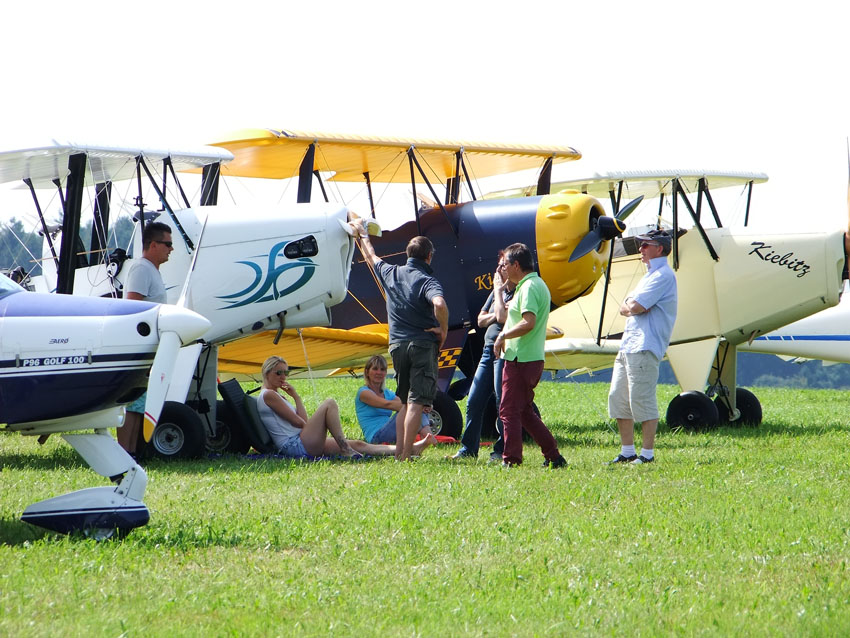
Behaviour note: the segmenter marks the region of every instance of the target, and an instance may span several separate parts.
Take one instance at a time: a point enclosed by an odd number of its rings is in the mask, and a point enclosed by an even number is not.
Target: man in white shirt
[[[141,259],[135,262],[129,272],[124,288],[124,298],[159,303],[167,303],[166,290],[159,269],[160,265],[166,262],[173,250],[171,230],[169,226],[161,222],[151,222],[146,225],[143,232],[143,251]],[[131,456],[136,454],[143,418],[146,393],[126,407],[124,425],[117,429],[117,441]]]
[[[648,271],[620,307],[620,314],[627,318],[621,346],[615,361],[609,397],[609,415],[617,420],[621,441],[621,452],[610,464],[628,463],[643,464],[654,461],[654,442],[659,417],[656,394],[659,366],[668,346],[677,314],[677,285],[675,276],[667,261],[672,247],[672,237],[665,230],[654,230],[639,236],[641,261],[647,266]],[[640,455],[636,454],[634,443],[634,421],[642,423],[642,447]]]

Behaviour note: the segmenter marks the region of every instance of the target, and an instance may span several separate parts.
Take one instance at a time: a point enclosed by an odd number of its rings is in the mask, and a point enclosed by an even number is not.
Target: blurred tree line
[[[738,353],[737,384],[748,388],[752,386],[770,387],[850,389],[850,365],[844,364],[825,365],[820,361],[810,361],[799,363],[785,361],[774,355],[749,353]],[[611,382],[611,369],[595,372],[592,377],[586,374],[569,378],[568,382]],[[676,384],[676,380],[668,361],[663,361],[660,368],[659,383]],[[554,376],[556,380],[563,380],[566,373],[562,371]]]
[[[0,226],[0,269],[4,270],[22,267],[33,276],[41,275],[40,261],[42,257],[43,235],[36,231],[31,232],[26,230],[22,221],[13,217],[10,221]],[[132,235],[134,225],[131,219],[125,216],[118,219],[109,231],[108,252],[118,247],[127,249]],[[83,246],[88,248],[91,244],[92,222],[90,221],[80,229],[80,237]],[[54,242],[57,254],[59,250],[59,244]]]

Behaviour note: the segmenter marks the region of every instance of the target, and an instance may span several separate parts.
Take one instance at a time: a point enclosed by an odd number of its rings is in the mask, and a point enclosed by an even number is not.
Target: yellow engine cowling
[[[609,255],[609,241],[604,241],[598,249],[573,262],[569,262],[570,255],[591,227],[591,220],[606,214],[598,199],[574,190],[567,190],[558,193],[543,196],[538,206],[535,229],[540,273],[550,290],[553,304],[560,306],[591,292],[604,271]]]

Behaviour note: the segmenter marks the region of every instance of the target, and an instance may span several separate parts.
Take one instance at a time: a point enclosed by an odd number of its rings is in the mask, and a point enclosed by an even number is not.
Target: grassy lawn
[[[17,520],[27,504],[79,488],[105,485],[58,436],[43,446],[17,435],[0,435],[0,636],[541,636],[588,635],[839,636],[850,632],[850,451],[850,394],[841,391],[755,389],[765,409],[763,426],[693,434],[660,428],[656,463],[642,467],[605,467],[620,447],[605,412],[607,384],[544,384],[536,401],[571,467],[545,471],[539,449],[527,444],[525,465],[508,471],[481,461],[453,464],[443,459],[457,448],[438,445],[409,465],[392,461],[298,463],[230,456],[184,463],[147,462],[150,523],[120,541],[97,542],[44,532]],[[298,381],[309,410],[325,395],[339,398],[348,434],[357,435],[352,399],[357,380]],[[677,389],[659,387],[660,405],[665,406]]]

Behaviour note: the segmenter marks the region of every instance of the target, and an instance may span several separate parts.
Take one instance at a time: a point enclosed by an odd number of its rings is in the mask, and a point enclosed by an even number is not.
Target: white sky
[[[461,1],[403,2],[232,2],[177,0],[59,2],[34,0],[6,4],[0,30],[4,95],[0,132],[0,148],[16,148],[56,137],[171,146],[206,143],[235,128],[262,127],[410,137],[571,145],[585,156],[566,171],[575,178],[604,169],[702,168],[766,172],[772,181],[756,189],[751,216],[755,223],[800,230],[841,228],[847,224],[847,136],[850,132],[847,25],[841,3],[812,0],[806,3],[746,1],[538,2]],[[0,217],[9,210],[0,191]]]

